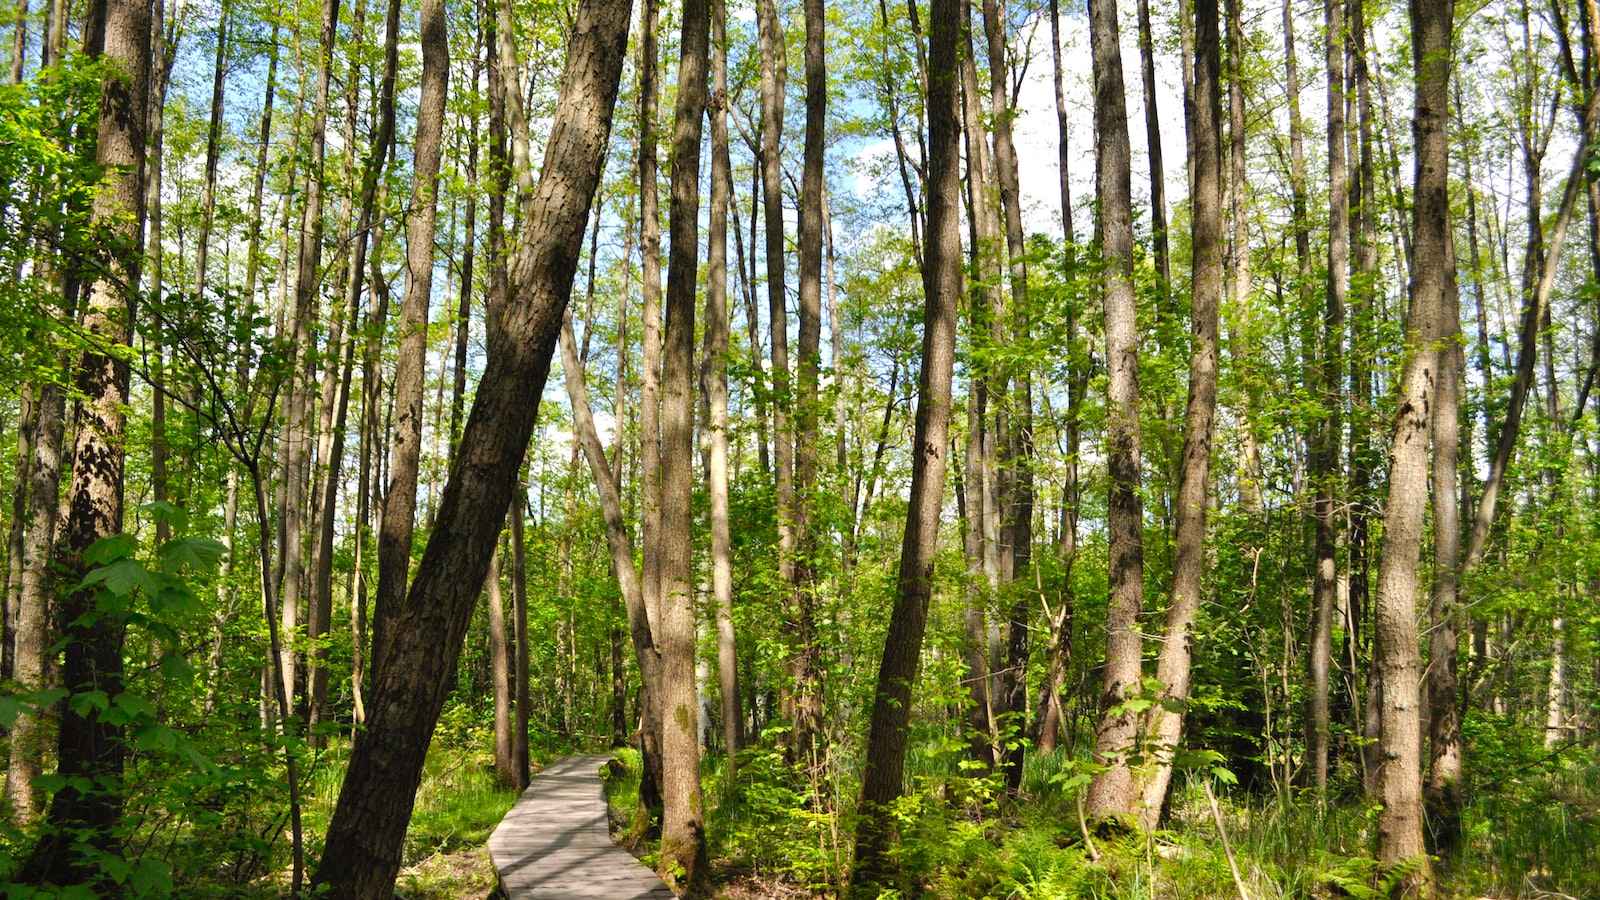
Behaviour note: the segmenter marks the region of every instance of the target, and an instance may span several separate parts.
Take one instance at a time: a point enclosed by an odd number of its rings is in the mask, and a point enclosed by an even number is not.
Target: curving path
[[[487,845],[507,900],[663,900],[674,896],[660,878],[628,853],[614,845],[608,833],[607,808],[597,770],[611,757],[602,755],[566,756],[543,768],[491,836]]]

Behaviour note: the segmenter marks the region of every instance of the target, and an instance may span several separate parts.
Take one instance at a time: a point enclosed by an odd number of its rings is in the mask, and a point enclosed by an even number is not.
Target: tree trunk
[[[660,407],[662,295],[657,146],[658,98],[658,38],[659,0],[642,0],[638,64],[637,159],[641,208],[640,237],[642,264],[642,359],[640,381],[640,446],[642,522],[640,535],[643,555],[642,588],[652,629],[659,633],[662,598],[656,536],[660,526],[661,483],[660,436]],[[659,784],[663,773],[655,772],[655,784]],[[658,733],[652,738],[659,742],[662,736]]]
[[[728,142],[727,114],[729,102],[727,72],[726,0],[713,0],[711,58],[714,94],[711,112],[712,168],[705,334],[707,368],[704,389],[709,405],[709,450],[706,462],[710,509],[712,567],[711,575],[715,609],[721,715],[730,776],[735,770],[737,753],[744,747],[743,713],[740,701],[737,652],[732,609],[732,566],[728,487],[728,392],[729,314],[727,298],[727,216],[733,188]]]
[[[1221,136],[1221,55],[1217,0],[1195,0],[1195,88],[1188,131],[1195,151],[1192,226],[1193,259],[1191,333],[1193,343],[1175,517],[1177,523],[1165,636],[1155,672],[1165,698],[1181,704],[1176,710],[1160,702],[1150,708],[1144,725],[1146,742],[1156,760],[1143,785],[1140,812],[1144,829],[1152,832],[1159,824],[1172,772],[1172,756],[1180,745],[1191,679],[1193,631],[1199,611],[1205,555],[1206,510],[1217,390],[1218,312],[1224,290],[1224,251]]]
[[[1416,154],[1414,197],[1416,208],[1411,313],[1407,329],[1409,353],[1402,373],[1389,470],[1390,478],[1377,586],[1374,673],[1380,684],[1382,766],[1379,773],[1378,862],[1384,866],[1421,859],[1417,873],[1405,879],[1404,891],[1419,890],[1428,878],[1422,825],[1421,742],[1418,713],[1420,664],[1416,620],[1417,565],[1428,491],[1430,407],[1436,400],[1441,318],[1453,278],[1449,239],[1447,114],[1454,0],[1413,0],[1411,8],[1416,86],[1413,136]]]
[[[411,560],[422,430],[422,403],[429,302],[432,282],[438,177],[449,70],[447,25],[443,0],[424,0],[419,11],[423,63],[412,178],[411,212],[407,225],[407,284],[400,311],[400,351],[396,366],[394,432],[391,447],[391,469],[378,544],[378,575],[373,626],[375,668],[382,668],[391,633],[405,599]]]
[[[107,269],[91,286],[83,329],[95,338],[75,366],[74,444],[63,537],[53,556],[71,584],[81,581],[90,568],[83,555],[93,543],[123,530],[126,414],[130,377],[128,357],[109,349],[130,343],[134,316],[133,287],[139,284],[144,207],[147,107],[150,82],[150,6],[138,0],[110,0],[102,7],[104,28],[86,27],[86,34],[103,33],[103,45],[90,44],[88,56],[108,62],[101,88],[96,162],[109,171],[109,187],[95,196],[92,220],[116,241],[102,260]],[[122,725],[103,717],[92,706],[70,709],[59,720],[57,773],[70,780],[54,795],[47,817],[51,829],[20,870],[20,883],[70,885],[92,881],[101,865],[82,865],[97,857],[120,858],[125,750]],[[126,614],[99,606],[94,588],[77,588],[58,602],[65,647],[62,681],[74,695],[103,690],[108,698],[122,693]],[[85,777],[98,788],[86,791],[74,785]]]
[[[796,526],[795,443],[791,436],[793,401],[790,391],[790,369],[788,349],[788,318],[782,184],[783,175],[781,145],[786,74],[784,37],[775,0],[757,0],[762,108],[761,162],[764,198],[766,279],[771,340],[771,405],[779,568],[779,576],[787,585],[796,585]],[[794,722],[799,685],[785,688],[784,711]]]
[[[1155,256],[1156,271],[1163,293],[1171,290],[1172,275],[1170,259],[1162,142],[1157,100],[1158,96],[1149,5],[1149,0],[1137,0],[1137,22],[1149,164],[1152,242]]]
[[[1027,262],[1021,208],[1018,163],[1012,132],[1013,109],[1008,84],[1007,15],[1003,0],[983,0],[983,10],[990,75],[990,95],[994,142],[993,173],[998,189],[1009,271],[1010,300],[1007,320],[996,323],[1002,341],[1026,347],[1030,339]],[[1000,499],[1000,548],[1004,558],[1002,568],[1008,583],[1032,579],[1033,453],[1031,380],[1026,365],[1002,374],[1004,424],[997,430],[1005,443],[998,448],[1005,492]],[[1005,659],[1001,677],[1002,715],[1009,718],[1001,727],[1014,736],[1002,743],[1001,754],[1008,792],[1015,796],[1021,785],[1023,756],[1021,737],[1027,709],[1027,671],[1034,590],[1026,586],[1013,592],[1007,623]],[[1165,253],[1164,198],[1159,223],[1158,252]],[[1160,156],[1158,148],[1152,152],[1152,163],[1159,172]]]
[[[1095,109],[1100,151],[1097,161],[1097,189],[1104,270],[1102,282],[1109,389],[1106,431],[1106,451],[1109,476],[1109,594],[1107,653],[1095,747],[1096,760],[1107,767],[1095,775],[1088,789],[1086,807],[1090,816],[1124,818],[1133,815],[1136,793],[1128,760],[1138,728],[1137,717],[1121,707],[1126,699],[1141,689],[1141,639],[1136,623],[1143,606],[1143,511],[1141,481],[1138,368],[1137,299],[1134,292],[1130,157],[1116,0],[1093,0],[1090,5],[1091,50],[1096,74]]]
[[[662,346],[661,463],[659,550],[660,589],[661,703],[663,774],[663,811],[660,867],[664,879],[679,892],[697,893],[707,887],[708,877],[700,778],[695,671],[697,633],[692,576],[692,491],[694,330],[697,267],[700,163],[703,119],[706,111],[710,12],[708,0],[688,0],[682,7],[681,54],[672,151],[670,222],[671,239]]]
[[[946,472],[957,311],[962,289],[961,254],[959,232],[959,162],[958,57],[963,7],[959,0],[932,0],[930,15],[930,53],[927,86],[928,141],[926,206],[928,215],[923,280],[925,298],[921,372],[913,444],[913,468],[897,584],[897,592],[876,683],[862,783],[851,890],[852,896],[876,896],[880,887],[894,887],[893,858],[890,854],[893,803],[901,796],[912,697],[927,620]]]
[[[460,441],[459,460],[444,491],[433,533],[393,633],[393,645],[375,668],[367,733],[354,747],[315,881],[336,898],[379,898],[391,893],[406,829],[432,731],[453,683],[462,644],[516,480],[537,411],[537,392],[530,403],[528,385],[543,385],[599,177],[621,72],[631,7],[627,0],[585,0],[578,7],[545,165],[510,271],[510,290],[499,329],[492,335],[488,360]]]
[[[491,665],[491,681],[493,697],[493,725],[494,767],[498,780],[504,785],[515,785],[517,780],[512,745],[512,698],[513,689],[503,599],[501,587],[500,556],[498,542],[491,554],[489,569],[485,582]]]
[[[1327,253],[1323,328],[1317,377],[1322,413],[1310,462],[1314,491],[1314,574],[1308,662],[1307,754],[1313,782],[1320,792],[1326,790],[1329,761],[1329,706],[1333,619],[1338,587],[1337,566],[1337,526],[1340,513],[1339,480],[1343,370],[1342,353],[1349,270],[1349,192],[1346,157],[1344,12],[1342,0],[1326,0],[1327,121],[1329,238]]]
[[[306,522],[311,437],[310,424],[312,400],[309,384],[314,368],[318,283],[323,237],[323,179],[326,143],[326,121],[340,0],[323,0],[321,38],[311,126],[310,168],[307,174],[304,205],[299,236],[292,329],[293,364],[285,392],[281,468],[284,494],[279,517],[279,566],[281,573],[279,600],[283,640],[279,658],[280,678],[292,701],[297,681],[297,634],[304,577],[303,541]]]
[[[13,678],[23,694],[45,689],[50,657],[46,652],[51,640],[51,609],[55,592],[55,577],[50,562],[57,532],[65,401],[61,386],[48,382],[39,387],[36,403],[38,415],[25,473],[28,480],[25,491],[28,502],[18,521],[28,523],[20,547],[21,568],[13,575],[18,585],[13,624],[7,635],[13,648]],[[38,810],[33,781],[46,759],[49,738],[46,717],[23,710],[11,728],[7,799],[18,825],[30,824]]]
[[[513,634],[513,691],[514,709],[511,745],[513,785],[519,791],[527,788],[531,780],[529,742],[530,692],[529,666],[527,584],[524,511],[526,490],[520,479],[509,506],[509,517],[512,536]]]
[[[812,517],[818,477],[820,354],[822,295],[824,176],[827,93],[824,40],[825,18],[823,0],[804,0],[806,30],[804,60],[806,91],[803,162],[798,221],[799,330],[798,335],[798,391],[795,402],[793,529],[798,554],[792,565],[795,654],[791,663],[795,683],[793,747],[798,760],[815,770],[818,744],[825,731],[820,658],[816,620],[817,594],[815,558],[823,543]]]
[[[1446,252],[1449,273],[1439,317],[1438,381],[1432,421],[1433,580],[1429,610],[1429,657],[1425,687],[1429,757],[1424,796],[1435,854],[1446,859],[1457,846],[1461,835],[1463,748],[1460,735],[1458,680],[1459,608],[1459,573],[1461,561],[1461,487],[1459,483],[1460,405],[1464,381],[1464,357],[1461,341],[1459,293],[1454,276],[1457,266],[1451,231],[1446,227]]]

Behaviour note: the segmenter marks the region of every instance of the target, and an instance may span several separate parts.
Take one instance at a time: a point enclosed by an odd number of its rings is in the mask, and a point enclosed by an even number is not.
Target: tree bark
[[[1459,576],[1461,561],[1460,399],[1464,391],[1464,355],[1461,341],[1459,292],[1454,275],[1457,265],[1452,233],[1446,224],[1448,275],[1439,318],[1439,372],[1432,423],[1433,580],[1429,608],[1429,657],[1425,686],[1429,756],[1424,798],[1435,854],[1445,859],[1457,847],[1461,834],[1463,755],[1458,687],[1459,601]]]
[[[506,785],[515,785],[517,780],[512,745],[512,714],[513,688],[503,598],[501,588],[500,554],[498,543],[491,554],[489,569],[485,582],[491,665],[490,675],[493,698],[493,725],[494,767],[498,780]]]
[[[712,161],[705,336],[707,366],[704,389],[709,405],[709,450],[706,461],[712,546],[712,582],[715,610],[722,723],[730,776],[736,769],[736,756],[744,744],[742,707],[740,700],[737,651],[732,608],[732,585],[733,581],[728,490],[728,393],[729,313],[727,295],[727,212],[733,191],[727,120],[729,102],[727,68],[726,0],[712,0],[711,55],[714,94],[711,112]]]
[[[1091,50],[1096,74],[1095,109],[1100,151],[1097,161],[1097,189],[1104,270],[1102,281],[1109,388],[1106,430],[1106,451],[1109,474],[1109,596],[1107,648],[1095,749],[1096,760],[1106,767],[1095,775],[1087,791],[1086,807],[1090,816],[1121,818],[1132,816],[1137,794],[1127,759],[1138,729],[1137,717],[1122,707],[1125,699],[1141,690],[1141,638],[1136,626],[1143,604],[1143,552],[1138,369],[1137,299],[1134,292],[1130,157],[1119,32],[1115,0],[1092,0],[1090,7]]]
[[[411,558],[422,431],[422,402],[429,304],[432,282],[438,177],[449,72],[448,41],[444,0],[424,0],[419,9],[423,66],[412,177],[413,187],[407,229],[407,284],[400,311],[400,349],[394,380],[395,407],[390,470],[378,543],[378,575],[373,624],[374,664],[380,669],[405,598]]]
[[[1338,475],[1342,430],[1343,343],[1349,272],[1349,190],[1346,159],[1344,11],[1342,0],[1326,0],[1327,131],[1329,235],[1327,252],[1323,327],[1317,374],[1322,414],[1310,460],[1313,485],[1314,555],[1312,610],[1308,655],[1307,754],[1313,782],[1319,791],[1325,791],[1329,766],[1329,706],[1333,619],[1337,593],[1337,530],[1340,503]]]
[[[24,694],[47,688],[48,658],[46,651],[51,641],[52,624],[50,610],[55,592],[55,575],[50,564],[58,527],[62,444],[64,437],[65,394],[60,386],[48,381],[39,387],[36,404],[38,414],[25,471],[29,483],[18,490],[29,499],[18,520],[27,524],[20,546],[20,568],[14,575],[17,586],[13,625],[7,635],[13,648],[13,677]],[[24,710],[11,727],[6,797],[18,825],[29,824],[37,813],[37,798],[32,783],[46,759],[49,740],[46,717]]]
[[[823,544],[811,512],[818,486],[820,351],[822,304],[825,135],[827,104],[827,80],[825,64],[825,17],[823,0],[804,0],[806,35],[803,55],[806,87],[803,162],[798,221],[799,326],[798,331],[798,391],[794,403],[795,413],[793,525],[797,556],[792,565],[795,654],[791,662],[794,683],[793,747],[797,759],[814,769],[819,742],[825,730],[817,625],[816,555]]]
[[[315,337],[314,323],[317,313],[318,278],[322,255],[324,174],[327,109],[337,31],[340,0],[323,0],[318,71],[312,110],[310,160],[299,236],[291,342],[293,362],[285,395],[280,468],[284,489],[279,518],[279,599],[282,639],[279,658],[280,678],[292,701],[297,683],[298,633],[305,568],[303,550],[309,476],[312,402],[310,380],[314,371]]]
[[[150,82],[150,6],[139,0],[109,0],[91,18],[104,14],[103,29],[87,26],[86,35],[104,34],[101,45],[89,40],[88,55],[108,63],[101,85],[96,162],[110,172],[110,187],[95,196],[91,222],[106,229],[112,244],[102,250],[102,273],[91,286],[83,329],[95,338],[75,366],[74,443],[63,536],[53,556],[71,584],[79,582],[90,569],[83,556],[93,543],[123,530],[126,414],[130,379],[128,357],[109,349],[129,344],[135,312],[133,292],[139,280],[144,219],[147,107]],[[58,735],[57,772],[71,780],[54,795],[46,818],[51,828],[23,866],[18,880],[24,884],[96,884],[101,868],[88,862],[101,854],[120,859],[125,751],[122,727],[90,707],[62,714]],[[61,600],[58,615],[64,643],[63,683],[74,695],[100,690],[110,699],[122,693],[126,614],[100,607],[93,588],[74,590]],[[84,778],[97,787],[86,791],[73,783]]]
[[[962,287],[959,227],[959,120],[957,75],[962,13],[961,0],[932,0],[930,15],[930,47],[927,89],[928,142],[927,223],[923,284],[925,297],[922,360],[914,434],[912,479],[894,604],[877,679],[864,766],[850,895],[876,897],[880,887],[893,886],[891,805],[901,795],[913,685],[917,674],[931,593],[947,462],[956,322]]]
[[[1206,510],[1217,392],[1218,312],[1224,290],[1224,250],[1221,136],[1221,55],[1217,0],[1195,0],[1195,89],[1189,133],[1195,152],[1191,227],[1193,255],[1191,338],[1193,342],[1175,516],[1175,543],[1165,637],[1155,673],[1165,699],[1186,705],[1190,692],[1194,625],[1199,614],[1205,553]],[[1143,780],[1140,813],[1144,830],[1153,831],[1159,824],[1172,772],[1172,757],[1180,744],[1184,722],[1184,710],[1158,703],[1150,708],[1144,725],[1146,742],[1155,763]]]
[[[659,632],[662,599],[656,536],[660,526],[661,482],[660,440],[662,287],[657,148],[658,94],[658,38],[659,0],[642,0],[638,63],[637,158],[641,209],[640,234],[642,273],[642,358],[640,380],[640,448],[642,521],[640,533],[643,557],[642,586],[651,627]],[[655,771],[653,785],[659,785],[663,774]],[[653,739],[659,742],[662,738],[658,732]]]
[[[669,259],[662,346],[661,465],[659,550],[660,587],[661,705],[663,772],[663,811],[660,870],[664,879],[680,893],[699,893],[709,884],[701,793],[695,671],[697,632],[692,575],[692,464],[694,420],[693,390],[700,167],[703,120],[706,112],[710,14],[709,0],[687,0],[682,7],[681,50],[672,152]]]
[[[1421,860],[1418,871],[1405,879],[1402,892],[1420,891],[1428,878],[1422,825],[1421,742],[1418,693],[1420,669],[1415,608],[1418,560],[1428,489],[1430,413],[1437,397],[1442,315],[1453,278],[1449,240],[1447,117],[1454,0],[1413,0],[1411,8],[1416,86],[1413,131],[1415,149],[1414,200],[1416,207],[1411,311],[1407,331],[1409,351],[1402,374],[1389,467],[1390,477],[1376,595],[1374,668],[1380,687],[1382,765],[1379,773],[1378,862],[1386,866]]]
[[[431,734],[454,679],[462,643],[537,414],[537,391],[530,403],[528,385],[543,385],[572,282],[589,208],[599,179],[623,62],[631,4],[625,0],[585,0],[578,7],[543,172],[510,271],[510,291],[500,327],[492,334],[486,367],[463,432],[457,464],[444,491],[433,534],[393,632],[393,644],[374,671],[371,709],[364,738],[356,743],[315,879],[335,898],[380,898],[392,891],[406,828]]]
[[[1156,271],[1163,293],[1171,290],[1172,275],[1169,250],[1163,151],[1157,99],[1158,95],[1154,59],[1153,41],[1149,7],[1149,0],[1137,0],[1137,22],[1149,164],[1152,242],[1155,256]]]

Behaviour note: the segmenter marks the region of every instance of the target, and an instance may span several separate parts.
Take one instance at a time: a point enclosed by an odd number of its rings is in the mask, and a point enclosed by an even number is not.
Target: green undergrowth
[[[899,885],[884,896],[982,900],[1230,900],[1243,894],[1252,900],[1323,900],[1378,897],[1425,862],[1420,858],[1383,871],[1372,858],[1378,809],[1354,796],[1337,796],[1322,805],[1309,790],[1257,794],[1221,783],[1211,772],[1177,776],[1169,818],[1157,832],[1115,835],[1090,832],[1087,844],[1078,817],[1079,785],[1068,775],[1083,768],[1064,753],[1027,756],[1021,800],[1003,800],[997,779],[964,762],[964,749],[926,744],[907,754],[909,791],[897,808]],[[737,776],[728,779],[725,759],[708,756],[703,771],[713,875],[727,896],[841,896],[847,879],[853,802],[859,788],[845,766],[840,781],[817,785],[773,748],[741,753]],[[1563,764],[1533,768],[1470,792],[1461,850],[1430,861],[1442,898],[1600,897],[1600,765]],[[628,830],[637,808],[638,755],[622,749],[623,774],[607,779],[613,822]],[[1238,871],[1237,883],[1219,829],[1225,833]],[[1203,777],[1218,801],[1213,813]],[[652,846],[638,846],[649,863]]]

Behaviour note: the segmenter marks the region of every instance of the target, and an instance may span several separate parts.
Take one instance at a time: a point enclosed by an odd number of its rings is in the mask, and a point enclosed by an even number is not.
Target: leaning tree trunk
[[[75,371],[74,442],[63,535],[54,556],[70,584],[80,583],[90,568],[83,555],[96,541],[123,531],[126,416],[130,379],[128,356],[114,350],[131,341],[135,286],[139,284],[144,206],[145,129],[150,75],[150,6],[139,0],[109,0],[103,7],[103,32],[89,26],[87,33],[103,33],[103,46],[89,46],[89,55],[108,62],[100,91],[97,163],[109,172],[110,187],[96,195],[91,221],[112,237],[89,295],[83,330],[94,338],[77,362]],[[46,818],[50,829],[21,869],[20,883],[70,885],[91,882],[102,869],[96,857],[121,858],[125,750],[122,725],[87,705],[68,705],[59,722],[57,772],[68,781],[54,796]],[[60,600],[57,615],[64,644],[63,685],[75,695],[98,691],[111,698],[122,692],[126,613],[99,606],[94,588],[77,587]],[[82,790],[83,778],[96,788]]]
[[[922,365],[914,433],[912,479],[894,604],[877,679],[862,782],[851,891],[853,896],[876,896],[879,888],[893,886],[892,805],[902,794],[912,685],[917,676],[931,590],[946,470],[957,313],[962,287],[959,217],[960,200],[959,161],[960,124],[957,95],[957,52],[961,35],[961,0],[932,0],[930,15],[930,66],[927,86],[928,152],[927,226],[923,283],[925,296]]]
[[[1096,73],[1095,110],[1100,150],[1097,162],[1097,189],[1104,270],[1102,281],[1109,388],[1105,446],[1109,476],[1109,597],[1106,658],[1095,747],[1096,759],[1106,767],[1092,779],[1087,792],[1087,812],[1095,817],[1131,817],[1137,794],[1127,758],[1138,730],[1138,717],[1122,708],[1123,700],[1138,690],[1141,676],[1141,639],[1136,623],[1143,606],[1143,511],[1141,483],[1138,364],[1137,299],[1134,291],[1130,156],[1116,0],[1094,0],[1090,4],[1091,49]]]
[[[1155,672],[1165,699],[1177,701],[1175,708],[1161,702],[1151,707],[1144,724],[1146,745],[1153,748],[1154,764],[1144,782],[1140,813],[1144,829],[1153,831],[1159,823],[1172,773],[1172,758],[1181,739],[1192,671],[1193,630],[1199,610],[1205,555],[1206,508],[1217,392],[1218,312],[1224,288],[1224,216],[1222,192],[1220,31],[1217,0],[1195,0],[1195,82],[1189,133],[1195,151],[1192,224],[1193,270],[1191,304],[1192,349],[1179,483],[1176,499],[1176,529],[1166,633]]]
[[[543,170],[510,271],[510,290],[461,439],[457,464],[444,491],[431,538],[394,629],[392,645],[374,671],[366,736],[354,748],[315,880],[334,898],[380,898],[391,893],[410,814],[432,732],[453,683],[462,644],[537,415],[537,393],[531,403],[527,385],[544,384],[603,161],[624,57],[631,4],[625,0],[585,0],[578,7]]]

